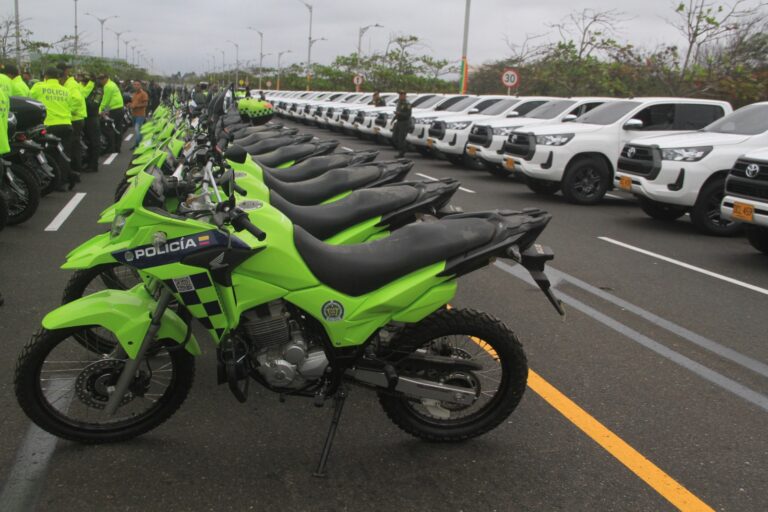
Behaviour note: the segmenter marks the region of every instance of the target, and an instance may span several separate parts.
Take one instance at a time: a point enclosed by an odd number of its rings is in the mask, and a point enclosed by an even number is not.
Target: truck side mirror
[[[473,108],[468,111],[468,114],[476,114],[480,112],[479,109],[475,108]]]
[[[636,119],[630,119],[623,125],[623,129],[626,130],[638,130],[642,129],[644,125],[642,120]]]
[[[564,116],[562,120],[562,122],[571,122],[577,119],[578,116],[574,115],[576,114],[569,114],[565,116]]]
[[[506,117],[508,118],[512,118],[519,117],[519,115],[520,115],[518,111],[513,111],[509,113],[508,113]]]

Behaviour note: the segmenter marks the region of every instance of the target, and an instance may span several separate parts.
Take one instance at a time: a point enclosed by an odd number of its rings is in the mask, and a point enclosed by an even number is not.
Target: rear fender
[[[141,284],[128,291],[118,290],[106,290],[89,295],[64,305],[47,314],[42,323],[45,329],[63,329],[84,326],[100,326],[113,333],[128,356],[133,359],[138,353],[141,343],[149,328],[152,314],[157,304]],[[172,310],[166,308],[157,337],[161,339],[170,339],[180,344],[184,343],[188,328],[184,321]],[[184,347],[191,355],[200,355],[199,343],[192,334]]]

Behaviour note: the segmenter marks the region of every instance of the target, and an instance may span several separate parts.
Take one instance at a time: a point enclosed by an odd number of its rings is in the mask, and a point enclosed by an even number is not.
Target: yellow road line
[[[653,489],[680,510],[687,512],[715,512],[706,504],[606,427],[558,390],[534,371],[529,369],[527,385],[551,406],[559,412]],[[498,359],[498,355],[488,343],[471,335],[472,341],[479,345],[494,359]]]
[[[559,391],[534,371],[529,369],[528,386],[543,399],[634,473],[642,480],[681,511],[692,512],[708,511],[715,512],[706,504],[615,434]]]

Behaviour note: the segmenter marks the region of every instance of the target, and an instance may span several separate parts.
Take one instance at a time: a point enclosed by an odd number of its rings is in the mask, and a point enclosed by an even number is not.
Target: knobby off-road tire
[[[24,222],[30,219],[37,211],[41,198],[41,194],[39,184],[29,169],[25,166],[13,163],[11,166],[11,171],[14,177],[15,186],[19,188],[21,194],[17,194],[15,190],[7,187],[13,196],[13,204],[9,205],[8,225],[16,225]]]
[[[492,352],[483,351],[483,355],[495,353],[501,371],[492,375],[500,380],[496,393],[483,407],[468,415],[458,418],[438,419],[417,411],[413,405],[420,403],[402,395],[379,391],[379,401],[386,414],[399,428],[416,437],[433,442],[459,442],[484,434],[502,423],[517,407],[525,391],[528,371],[526,357],[520,343],[512,331],[499,320],[484,313],[469,309],[441,309],[416,324],[405,328],[391,344],[390,351],[383,356],[397,366],[397,362],[416,350],[430,346],[433,341],[453,335],[463,335],[465,339],[482,340]]]
[[[170,418],[185,400],[193,383],[195,370],[194,357],[184,349],[168,351],[169,363],[174,371],[164,392],[145,413],[111,423],[95,423],[76,419],[68,415],[73,407],[83,407],[74,391],[70,391],[71,396],[64,412],[58,410],[46,398],[41,382],[41,372],[46,364],[50,362],[46,360],[58,346],[69,339],[79,328],[48,331],[43,328],[35,334],[24,348],[18,360],[15,372],[15,393],[19,404],[30,419],[42,429],[56,436],[76,442],[92,444],[118,442],[130,439],[152,430]],[[179,346],[169,340],[165,346]],[[61,394],[67,392],[62,388]],[[122,412],[119,407],[117,413]]]

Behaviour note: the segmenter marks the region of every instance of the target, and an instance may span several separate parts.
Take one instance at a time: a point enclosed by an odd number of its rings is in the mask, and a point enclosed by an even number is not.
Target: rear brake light
[[[45,135],[47,134],[47,130],[46,129],[42,129],[40,132],[40,135]]]

